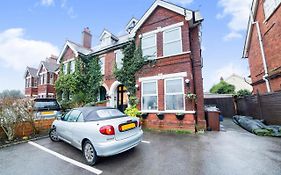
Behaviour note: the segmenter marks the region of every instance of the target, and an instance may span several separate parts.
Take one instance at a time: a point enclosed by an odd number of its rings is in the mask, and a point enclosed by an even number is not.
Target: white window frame
[[[123,54],[122,50],[118,49],[120,50],[117,50],[113,53],[115,53],[115,61],[117,69],[121,69],[123,66],[123,60],[122,59],[124,58],[124,54]],[[120,64],[119,65],[121,66],[118,66],[117,56],[118,57],[117,55],[120,54],[122,55]]]
[[[105,75],[105,56],[101,56],[100,58],[99,56],[99,63],[101,67],[101,74],[104,75]],[[103,65],[101,65],[102,60],[101,62],[102,59],[103,61]]]
[[[158,112],[159,107],[158,98],[158,80],[151,80],[149,81],[145,81],[141,82],[141,111],[144,112]],[[157,109],[155,110],[143,110],[143,97],[146,96],[154,96],[156,95],[157,107]],[[149,83],[153,83],[156,82],[156,94],[147,94],[145,95],[143,94],[144,90],[143,89],[144,85],[142,84]]]
[[[74,60],[72,61],[70,61],[70,72],[71,74],[75,72],[75,64],[76,64]]]
[[[163,57],[171,56],[181,54],[183,51],[182,36],[182,32],[181,28],[182,30],[181,26],[177,27],[176,27],[168,29],[163,31]],[[165,54],[165,44],[168,44],[173,43],[176,42],[180,42],[180,52],[178,53],[169,54]],[[164,41],[166,40],[166,33],[168,32],[175,31],[173,30],[177,30],[179,31],[179,35],[180,37],[181,38],[170,41],[166,42],[168,41]]]
[[[49,82],[52,86],[54,83],[54,73],[51,73],[50,71],[49,75],[49,79],[50,77]]]
[[[158,55],[157,57],[157,33],[154,33],[150,34],[143,34],[143,35],[141,39],[141,46],[142,52],[143,54],[143,50],[147,49],[151,49],[151,48],[155,47],[155,57],[153,59],[150,57],[147,58],[147,60],[153,60],[157,59]],[[144,47],[143,46],[143,39],[149,38],[153,36],[154,38],[154,44]],[[149,55],[143,55],[144,57]]]
[[[279,6],[280,6],[281,2],[280,0],[264,0],[263,3],[263,8],[265,19],[268,20]],[[272,3],[274,3],[273,7],[271,11],[266,12],[265,5],[266,2],[267,4],[267,1],[272,1]]]
[[[175,113],[173,112],[185,112],[186,105],[185,100],[185,93],[184,78],[182,77],[179,77],[175,78],[170,78],[164,79],[164,101],[165,111],[171,112]],[[166,96],[169,95],[183,95],[183,110],[167,110],[166,100]],[[169,81],[170,80],[181,80],[182,82],[182,91],[184,92],[180,93],[169,93],[167,94],[166,89],[167,91],[167,81]]]
[[[68,70],[67,71],[68,67],[68,63],[67,62],[63,64],[63,74],[66,75]]]

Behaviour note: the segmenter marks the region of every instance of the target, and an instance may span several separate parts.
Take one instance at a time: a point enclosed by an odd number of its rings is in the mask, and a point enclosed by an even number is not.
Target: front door
[[[117,107],[120,111],[124,112],[125,110],[128,106],[128,99],[127,90],[125,86],[121,85],[120,84],[117,88]]]

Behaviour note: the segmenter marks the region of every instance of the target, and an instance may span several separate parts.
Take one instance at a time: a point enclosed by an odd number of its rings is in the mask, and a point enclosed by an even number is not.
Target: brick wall
[[[256,21],[259,21],[260,28],[261,30],[266,60],[268,67],[268,71],[270,75],[275,69],[281,68],[281,54],[280,50],[281,44],[281,10],[280,6],[266,22],[263,9],[263,1],[259,0],[259,3],[257,11]],[[253,31],[251,37],[248,59],[250,67],[251,77],[253,84],[254,92],[266,93],[267,92],[264,81],[261,79],[264,74],[263,64],[262,61],[261,52],[258,40],[256,26],[253,26]],[[270,83],[272,91],[281,91],[281,80],[280,76],[276,77],[270,79]]]
[[[23,123],[18,124],[16,128],[16,137],[20,137],[29,136],[33,134],[34,134],[32,128],[31,124],[27,122],[23,122]],[[54,119],[46,119],[42,120],[38,120],[34,122],[36,129],[40,132],[47,132],[51,127],[52,122],[53,124]],[[0,128],[0,138],[4,138],[5,136],[5,134],[2,128]]]

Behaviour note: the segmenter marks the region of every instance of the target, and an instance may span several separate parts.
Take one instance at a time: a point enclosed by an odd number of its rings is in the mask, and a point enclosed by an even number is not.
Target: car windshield
[[[38,109],[36,110],[41,109],[59,109],[59,106],[57,102],[55,101],[36,101],[34,105],[35,109]]]
[[[98,109],[97,114],[100,118],[112,118],[116,117],[125,116],[125,114],[120,111],[116,109],[101,109],[103,110],[99,110]]]

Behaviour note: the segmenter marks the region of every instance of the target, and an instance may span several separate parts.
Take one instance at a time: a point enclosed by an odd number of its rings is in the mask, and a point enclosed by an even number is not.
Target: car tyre
[[[87,163],[87,164],[92,166],[93,165],[97,162],[98,158],[96,152],[96,151],[93,146],[91,142],[88,140],[86,140],[83,145],[83,154],[85,159]]]
[[[56,128],[51,128],[53,129],[50,129],[49,133],[49,137],[53,142],[57,142],[60,141],[60,140],[56,131]]]

